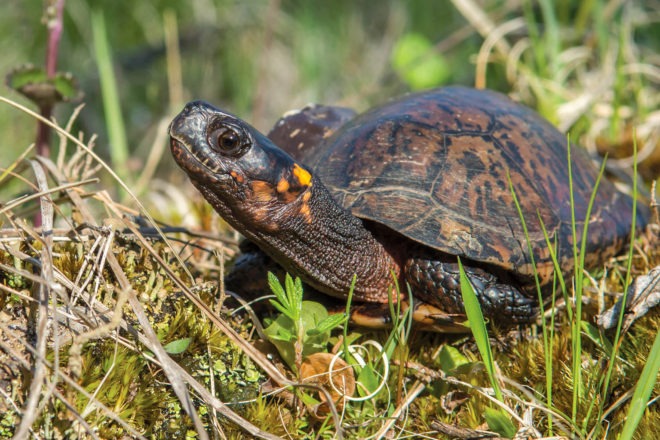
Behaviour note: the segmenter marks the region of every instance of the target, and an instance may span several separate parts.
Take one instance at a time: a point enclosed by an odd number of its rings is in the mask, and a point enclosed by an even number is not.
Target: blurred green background
[[[165,0],[116,1],[65,0],[64,32],[59,50],[58,70],[74,73],[84,94],[85,107],[75,129],[100,136],[96,150],[106,159],[111,155],[100,87],[91,17],[95,9],[104,17],[114,68],[132,173],[139,171],[154,142],[163,125],[187,100],[203,98],[244,118],[264,131],[285,111],[312,102],[347,105],[361,110],[408,90],[451,83],[475,85],[479,52],[486,38],[503,31],[504,38],[494,38],[493,50],[486,53],[485,86],[508,93],[538,109],[563,130],[577,130],[578,139],[590,130],[595,118],[607,120],[606,144],[618,146],[631,126],[642,125],[658,107],[658,54],[660,50],[659,2],[652,0],[631,2],[611,1],[475,1],[260,0],[242,1],[214,0],[169,1]],[[4,74],[25,63],[44,64],[48,31],[43,23],[44,3],[40,0],[5,0],[0,20],[3,31],[0,41],[0,72]],[[1,165],[5,166],[34,141],[35,121],[6,105],[0,105],[0,132],[3,140]],[[61,124],[66,121],[75,105],[62,103],[54,112]],[[0,94],[35,107],[17,93],[5,87]],[[161,165],[161,171],[174,166],[168,156]],[[645,66],[635,72],[629,65]],[[649,130],[659,130],[657,121]]]

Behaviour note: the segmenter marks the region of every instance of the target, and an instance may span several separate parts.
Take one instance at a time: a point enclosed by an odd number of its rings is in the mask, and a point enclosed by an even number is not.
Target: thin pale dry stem
[[[20,178],[26,183],[27,183],[33,187],[33,183],[23,178],[18,174],[14,173],[24,161],[31,153],[34,148],[34,143],[25,149],[19,156],[19,157],[10,164],[6,169],[0,168],[2,170],[2,174],[0,176],[0,186],[7,177]]]
[[[162,118],[157,125],[156,134],[149,150],[149,155],[137,181],[134,186],[135,188],[134,192],[137,194],[142,194],[152,181],[157,167],[162,157],[166,147],[168,145],[167,140],[168,132],[167,128],[169,123],[169,119]]]
[[[418,381],[413,384],[412,389],[406,394],[406,398],[401,402],[381,427],[375,435],[376,439],[384,438],[403,414],[407,411],[410,405],[426,388],[426,384],[422,381]]]
[[[36,315],[36,354],[40,360],[46,357],[47,342],[49,338],[49,331],[48,324],[50,291],[53,286],[52,243],[51,231],[53,223],[53,212],[52,201],[48,196],[48,184],[44,170],[37,162],[31,161],[39,188],[44,195],[40,198],[42,229],[43,234],[42,239],[43,248],[41,252],[41,276],[45,279],[43,283],[35,284],[34,294],[36,302],[36,311],[32,315]],[[42,397],[42,391],[47,372],[44,364],[35,360],[33,367],[33,375],[28,395],[28,399],[23,412],[23,418],[15,433],[15,438],[26,438],[32,425],[39,415],[37,408],[39,402]],[[43,393],[43,399],[48,400],[48,393]]]
[[[490,59],[493,48],[498,48],[501,53],[502,58],[506,59],[510,50],[509,44],[503,45],[502,42],[506,42],[505,37],[508,34],[525,28],[526,24],[522,18],[515,18],[496,27],[488,34],[477,56],[475,79],[475,87],[481,89],[486,88],[486,76],[487,66]]]
[[[476,30],[485,38],[487,38],[496,32],[497,25],[492,21],[488,13],[487,13],[475,2],[471,0],[452,0],[453,5]],[[507,41],[498,37],[494,40],[493,44],[501,55],[505,55],[509,52],[510,47]]]

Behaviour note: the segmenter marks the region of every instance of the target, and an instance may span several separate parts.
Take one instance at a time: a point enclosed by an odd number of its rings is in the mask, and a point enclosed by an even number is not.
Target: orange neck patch
[[[312,175],[306,170],[295,163],[291,169],[291,173],[282,177],[274,184],[261,180],[255,180],[251,182],[251,187],[254,198],[260,202],[268,202],[278,200],[282,201],[286,203],[291,203],[312,186]],[[301,203],[306,206],[311,193],[307,192]],[[304,206],[303,211],[308,211]]]
[[[267,202],[271,201],[276,198],[275,189],[271,184],[265,181],[260,180],[256,180],[251,182],[251,186],[253,194],[256,200],[262,202]]]
[[[310,173],[298,165],[294,163],[293,167],[292,172],[294,176],[298,181],[301,186],[307,187],[311,185],[312,177]]]

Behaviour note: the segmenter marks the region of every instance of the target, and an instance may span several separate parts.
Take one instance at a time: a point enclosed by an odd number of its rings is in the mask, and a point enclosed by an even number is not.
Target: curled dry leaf
[[[660,304],[660,265],[649,271],[647,275],[638,276],[628,288],[628,294],[626,298],[625,313],[623,328],[628,329],[634,321],[645,315],[650,310]],[[596,320],[599,326],[603,329],[608,329],[613,328],[617,325],[619,316],[621,311],[623,296],[614,306],[597,316]]]
[[[451,391],[445,395],[442,400],[442,407],[446,414],[451,414],[457,411],[458,408],[470,399],[470,395],[464,392],[460,391]]]
[[[326,389],[330,394],[334,403],[339,411],[342,409],[345,401],[344,397],[353,395],[355,391],[355,379],[353,369],[343,360],[338,358],[333,361],[335,355],[328,353],[315,353],[305,358],[300,369],[300,376],[303,383],[318,385]],[[323,403],[317,408],[316,415],[323,415],[328,413],[329,407],[325,393],[319,393],[319,398]],[[334,386],[329,383],[331,379]],[[332,371],[329,370],[332,364]]]

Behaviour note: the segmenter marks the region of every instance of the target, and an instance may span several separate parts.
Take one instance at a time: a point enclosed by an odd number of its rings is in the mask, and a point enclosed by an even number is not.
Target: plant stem
[[[48,0],[49,5],[47,7],[48,20],[47,25],[49,32],[46,59],[46,74],[51,78],[55,76],[59,44],[60,43],[63,27],[62,19],[64,3],[64,0]]]
[[[63,27],[62,19],[64,4],[64,0],[46,0],[45,6],[46,24],[48,31],[48,42],[46,52],[46,73],[48,78],[54,78],[56,73],[57,58]],[[38,121],[36,140],[35,142],[37,155],[45,157],[50,157],[50,137],[51,131],[50,127],[41,121]],[[40,114],[45,119],[50,120],[53,108],[53,104],[43,104],[40,107]],[[35,228],[42,225],[41,210],[35,214],[34,221]]]
[[[47,0],[45,6],[45,13],[47,18],[48,40],[46,54],[46,73],[48,78],[52,78],[56,75],[57,56],[63,28],[62,18],[64,5],[64,0]],[[42,122],[38,122],[36,145],[37,154],[46,157],[50,155],[50,128]],[[51,104],[40,108],[41,115],[46,119],[50,119],[53,107]]]

